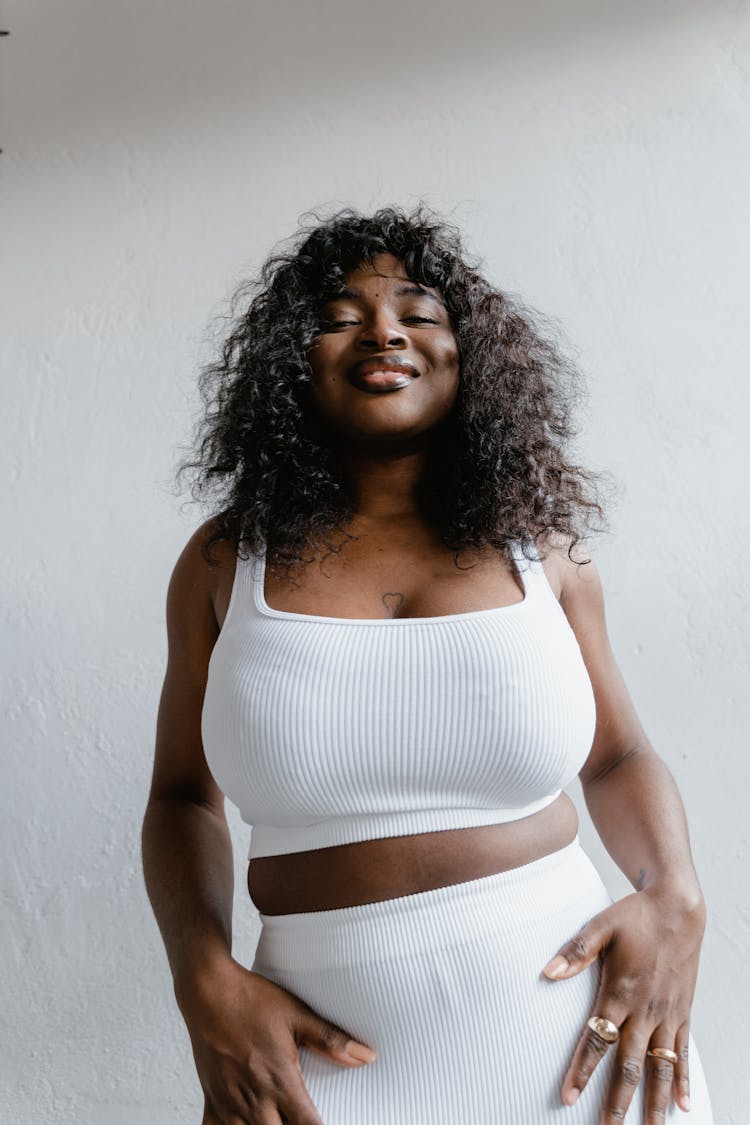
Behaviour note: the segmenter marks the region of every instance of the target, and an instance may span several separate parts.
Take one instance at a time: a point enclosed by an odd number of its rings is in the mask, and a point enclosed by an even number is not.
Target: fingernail
[[[375,1059],[376,1053],[370,1048],[355,1041],[349,1041],[346,1046],[345,1053],[359,1062],[369,1063]]]
[[[567,971],[569,967],[569,962],[563,957],[559,955],[550,961],[543,971],[548,977],[557,978]]]
[[[580,1094],[580,1090],[576,1088],[573,1088],[566,1092],[564,1099],[566,1105],[571,1106],[577,1101]]]
[[[690,1099],[689,1095],[683,1095],[682,1100],[682,1104],[684,1111],[688,1112],[690,1109]]]

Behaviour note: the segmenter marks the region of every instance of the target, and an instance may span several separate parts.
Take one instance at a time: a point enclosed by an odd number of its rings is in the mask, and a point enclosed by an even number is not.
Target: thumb
[[[311,1010],[303,1013],[298,1021],[296,1038],[299,1045],[303,1044],[334,1062],[344,1065],[360,1065],[371,1062],[376,1058],[376,1053],[369,1047],[354,1039],[336,1025],[324,1019]]]
[[[553,958],[541,971],[548,979],[562,979],[572,977],[593,963],[613,937],[613,927],[604,920],[597,917],[593,919],[570,940],[561,947]]]

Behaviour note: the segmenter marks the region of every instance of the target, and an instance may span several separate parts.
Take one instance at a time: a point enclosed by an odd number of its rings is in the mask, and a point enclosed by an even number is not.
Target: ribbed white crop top
[[[595,725],[595,704],[591,684],[574,634],[538,559],[528,561],[519,546],[513,551],[525,590],[524,600],[510,605],[452,615],[416,618],[353,619],[291,613],[268,607],[264,595],[265,558],[238,559],[227,615],[211,656],[202,715],[203,748],[215,780],[252,828],[249,858],[283,854],[376,838],[498,823],[525,817],[551,803],[578,772],[589,754]]]

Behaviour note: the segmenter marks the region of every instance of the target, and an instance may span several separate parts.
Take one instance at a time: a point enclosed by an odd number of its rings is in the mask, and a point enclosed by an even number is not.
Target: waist
[[[261,915],[262,927],[253,968],[261,972],[336,969],[365,962],[381,965],[442,947],[490,937],[495,941],[506,934],[507,963],[518,964],[532,949],[535,977],[550,945],[554,948],[611,900],[598,872],[576,837],[569,844],[527,864],[478,878],[352,908],[275,916]]]
[[[551,804],[531,815],[511,822],[379,838],[301,852],[252,858],[248,868],[248,890],[257,910],[265,916],[333,910],[396,898],[474,879],[523,866],[572,843],[578,831],[578,816],[572,801],[562,792]]]

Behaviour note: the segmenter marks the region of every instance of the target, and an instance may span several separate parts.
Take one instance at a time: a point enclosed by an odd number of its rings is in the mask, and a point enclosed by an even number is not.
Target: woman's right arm
[[[231,954],[231,919],[233,888],[233,864],[231,843],[224,811],[224,797],[207,768],[200,738],[200,721],[209,659],[219,631],[214,611],[209,569],[200,552],[202,529],[192,537],[176,563],[167,593],[168,662],[158,711],[154,768],[142,833],[143,868],[147,890],[163,938],[178,997],[213,967],[227,962]]]
[[[172,573],[167,596],[168,662],[158,713],[154,770],[142,831],[143,867],[147,891],[159,926],[173,977],[176,1000],[188,1029],[205,1100],[204,1125],[246,1121],[250,1125],[277,1125],[282,1113],[290,1125],[323,1125],[301,1077],[297,1048],[301,1043],[339,1065],[358,1066],[363,1063],[346,1050],[352,1039],[300,1000],[261,975],[247,970],[231,957],[233,862],[231,841],[224,812],[224,798],[207,767],[201,740],[200,723],[209,659],[219,631],[214,605],[218,569],[209,568],[200,551],[210,525],[205,525],[189,540]]]

